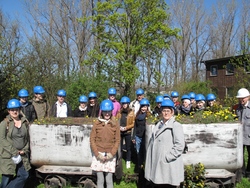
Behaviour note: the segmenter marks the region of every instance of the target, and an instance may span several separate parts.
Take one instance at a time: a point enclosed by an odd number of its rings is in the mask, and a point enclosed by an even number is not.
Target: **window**
[[[234,74],[234,67],[231,63],[227,63],[226,66],[226,75],[230,75]]]
[[[218,72],[218,68],[217,65],[213,65],[211,66],[210,67],[210,76],[217,76]]]
[[[245,72],[250,73],[250,62],[244,62],[244,68]]]
[[[234,97],[235,96],[234,89],[233,87],[227,87],[226,90],[226,96],[229,97]]]

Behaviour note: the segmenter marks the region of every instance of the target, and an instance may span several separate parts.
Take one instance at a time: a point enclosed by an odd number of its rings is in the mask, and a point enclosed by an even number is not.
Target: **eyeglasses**
[[[65,96],[59,96],[57,97],[65,98]]]

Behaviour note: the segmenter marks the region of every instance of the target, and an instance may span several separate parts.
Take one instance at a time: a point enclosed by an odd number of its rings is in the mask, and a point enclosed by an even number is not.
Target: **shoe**
[[[127,161],[126,163],[126,167],[128,170],[131,166],[130,161]]]

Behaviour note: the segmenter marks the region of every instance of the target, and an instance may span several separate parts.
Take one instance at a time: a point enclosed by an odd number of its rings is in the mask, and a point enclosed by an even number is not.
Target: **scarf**
[[[181,111],[182,111],[187,114],[189,113],[191,109],[191,105],[190,105],[187,107],[181,106]]]
[[[83,108],[80,106],[79,105],[79,110],[82,111],[86,111],[87,110],[87,106]]]
[[[110,119],[108,120],[103,119],[99,117],[98,118],[99,121],[104,123],[106,125],[109,123]]]

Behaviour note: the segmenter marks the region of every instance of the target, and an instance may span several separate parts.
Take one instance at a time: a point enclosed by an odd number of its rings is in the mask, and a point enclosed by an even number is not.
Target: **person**
[[[192,107],[193,106],[194,107],[196,103],[195,98],[196,94],[193,92],[191,92],[187,95],[189,95]]]
[[[130,98],[126,96],[123,96],[120,101],[121,105],[121,108],[116,117],[120,122],[121,140],[121,148],[123,148],[123,140],[125,140],[126,159],[126,167],[128,170],[131,166],[131,131],[134,126],[134,122],[135,116],[133,111],[130,107],[129,109],[130,99]]]
[[[97,99],[97,94],[94,92],[90,92],[88,96],[89,100],[88,99],[87,109],[87,113],[88,117],[98,117],[99,115],[100,106],[99,105]]]
[[[156,117],[159,117],[161,114],[161,104],[164,99],[164,98],[165,97],[160,95],[156,97],[155,101],[157,104],[154,109],[153,111],[153,115]]]
[[[120,109],[121,107],[120,103],[116,100],[116,93],[117,93],[115,88],[109,88],[108,91],[108,99],[112,101],[114,108],[112,111],[112,116],[113,116],[115,117]]]
[[[207,103],[207,107],[212,107],[216,102],[216,97],[213,93],[209,93],[208,95],[207,93],[206,99]]]
[[[196,111],[204,110],[205,109],[205,105],[206,101],[205,103],[206,100],[204,96],[204,95],[201,94],[197,94],[195,98],[196,104],[195,112]]]
[[[152,133],[148,146],[146,155],[145,168],[145,177],[148,181],[152,183],[152,187],[157,188],[178,187],[180,183],[184,181],[184,167],[182,155],[183,150],[185,145],[183,129],[181,124],[175,121],[174,112],[174,103],[170,100],[164,100],[161,105],[162,111],[162,120],[153,128]]]
[[[1,122],[0,127],[0,168],[0,172],[2,175],[1,188],[20,188],[24,187],[25,183],[29,176],[30,165],[29,158],[29,124],[27,119],[20,114],[20,107],[21,107],[19,99],[10,99],[7,104],[8,114],[6,118]]]
[[[37,119],[37,117],[36,112],[34,107],[30,101],[28,101],[29,94],[27,90],[25,89],[21,89],[20,91],[19,89],[18,96],[20,101],[21,107],[20,111],[22,114],[22,115],[26,117],[30,124],[31,123],[36,119]]]
[[[52,105],[51,112],[51,116],[54,117],[71,117],[72,115],[72,109],[70,105],[65,101],[66,95],[66,91],[62,89],[61,89],[57,91],[57,101]]]
[[[164,94],[163,96],[164,100],[169,99],[171,100],[171,98],[168,94]]]
[[[113,188],[113,173],[115,172],[116,162],[116,154],[118,150],[120,143],[120,127],[118,123],[112,115],[113,103],[109,100],[103,100],[100,105],[101,111],[101,115],[96,122],[95,120],[93,126],[90,136],[90,145],[93,153],[93,157],[91,165],[91,169],[95,171],[97,175],[97,188],[104,188],[104,176],[106,181],[106,188]]]
[[[140,101],[140,106],[139,110],[136,115],[135,120],[134,128],[132,137],[132,141],[135,145],[135,147],[137,155],[137,167],[139,170],[143,169],[145,154],[145,139],[146,121],[147,117],[149,117],[151,113],[150,112],[148,109],[149,105],[150,105],[149,101],[145,98]]]
[[[185,95],[187,94],[183,95],[181,99],[182,103],[182,104],[177,107],[177,110],[179,114],[184,115],[190,115],[190,113],[192,110],[191,101],[189,95]]]
[[[87,105],[88,99],[85,95],[81,95],[79,98],[79,101],[80,105],[75,109],[73,113],[74,115],[74,117],[86,117],[87,115]]]
[[[250,130],[250,107],[249,98],[250,94],[248,90],[246,88],[242,88],[238,90],[236,98],[238,98],[239,103],[238,107],[236,111],[236,115],[237,115],[240,122],[242,123],[243,127],[243,161],[242,174],[247,177],[249,178],[250,176],[250,157],[248,159],[245,167],[245,159],[244,154],[246,149],[247,150],[248,156],[249,156],[250,156],[250,138],[249,140]]]
[[[144,97],[144,90],[140,88],[136,90],[136,97],[137,95],[136,99],[131,102],[129,106],[134,112],[135,114],[136,115],[139,110],[140,106],[140,102]]]
[[[177,91],[172,91],[171,94],[172,101],[174,102],[176,108],[177,107],[181,104],[180,103],[178,100],[179,94]]]
[[[40,120],[48,116],[49,110],[49,106],[46,99],[45,98],[45,91],[43,87],[41,86],[35,86],[33,89],[34,96],[31,102],[35,109],[38,121],[39,120]]]

